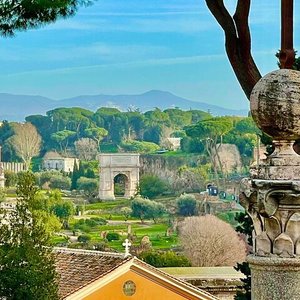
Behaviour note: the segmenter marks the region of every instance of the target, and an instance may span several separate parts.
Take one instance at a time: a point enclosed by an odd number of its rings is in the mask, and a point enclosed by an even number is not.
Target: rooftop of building
[[[105,275],[132,258],[133,257],[124,258],[123,254],[95,251],[61,248],[54,248],[55,253],[56,269],[59,276],[59,296],[63,298],[75,292],[83,287]]]

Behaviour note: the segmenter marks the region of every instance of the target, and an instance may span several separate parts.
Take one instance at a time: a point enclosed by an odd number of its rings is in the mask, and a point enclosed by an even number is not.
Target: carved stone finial
[[[250,101],[250,106],[252,115],[259,128],[276,140],[296,140],[300,138],[300,72],[295,70],[281,69],[270,73],[263,77],[255,86],[251,94]]]
[[[293,70],[283,69],[269,73],[258,82],[254,88],[251,95],[250,102],[251,112],[254,120],[260,129],[272,137],[275,148],[274,152],[264,161],[260,164],[256,170],[250,170],[254,178],[270,180],[300,180],[300,156],[294,151],[293,146],[296,140],[300,139],[300,72]]]

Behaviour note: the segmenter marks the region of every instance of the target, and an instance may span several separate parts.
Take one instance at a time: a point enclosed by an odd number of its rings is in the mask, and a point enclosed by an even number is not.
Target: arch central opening
[[[114,177],[114,196],[117,197],[124,197],[126,194],[127,189],[128,191],[128,177],[124,174],[120,173]]]

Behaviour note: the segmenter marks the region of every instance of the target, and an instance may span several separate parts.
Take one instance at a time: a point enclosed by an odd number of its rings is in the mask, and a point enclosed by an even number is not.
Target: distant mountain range
[[[80,107],[94,111],[95,111],[100,107],[115,107],[125,111],[129,108],[139,108],[142,112],[147,111],[157,107],[163,110],[169,108],[177,107],[184,110],[195,109],[207,111],[216,116],[227,115],[247,116],[248,111],[244,109],[240,110],[228,109],[218,106],[206,103],[193,101],[180,97],[168,92],[156,90],[152,90],[142,94],[136,95],[84,95],[76,97],[59,100],[55,100],[40,96],[18,95],[0,93],[0,120],[17,121],[23,121],[26,116],[37,114],[43,114],[52,109],[60,107]]]

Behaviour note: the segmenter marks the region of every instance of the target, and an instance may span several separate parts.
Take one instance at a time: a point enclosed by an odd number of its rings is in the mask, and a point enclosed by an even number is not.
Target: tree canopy
[[[141,142],[150,142],[160,146],[166,137],[173,136],[173,132],[182,132],[184,135],[183,127],[188,126],[202,120],[211,118],[211,114],[197,110],[192,110],[184,111],[177,108],[164,110],[156,109],[143,113],[137,110],[133,111],[122,112],[115,108],[102,107],[95,112],[80,108],[58,108],[47,112],[46,116],[38,115],[27,116],[26,121],[32,123],[37,129],[43,140],[43,152],[49,150],[57,150],[64,152],[69,148],[74,148],[74,143],[79,140],[85,138],[93,139],[101,150],[102,144],[110,143],[114,145],[128,147],[134,149],[142,148],[142,151],[148,152],[151,147],[154,151],[157,146],[149,144],[138,144]],[[3,143],[10,135],[10,122],[3,127]]]
[[[17,31],[37,28],[45,24],[55,22],[59,18],[65,18],[74,15],[80,5],[86,5],[92,2],[91,0],[34,0],[30,1],[26,0],[16,0],[12,1],[1,1],[0,6],[0,35],[5,36],[13,36]]]
[[[135,217],[141,218],[140,219],[143,224],[144,219],[153,219],[156,223],[156,219],[160,217],[164,214],[165,210],[165,208],[163,204],[147,199],[145,199],[141,197],[137,197],[131,202],[132,216]]]
[[[220,186],[219,176],[218,172],[220,172],[225,182],[225,178],[223,168],[218,151],[222,144],[223,140],[223,136],[229,132],[233,128],[234,118],[224,117],[217,117],[206,120],[199,121],[197,124],[186,127],[186,134],[191,137],[199,139],[204,141],[206,146],[206,150],[211,162],[215,175],[215,179],[218,186]]]

